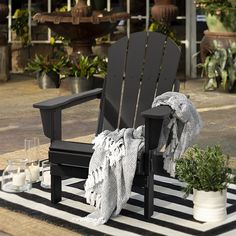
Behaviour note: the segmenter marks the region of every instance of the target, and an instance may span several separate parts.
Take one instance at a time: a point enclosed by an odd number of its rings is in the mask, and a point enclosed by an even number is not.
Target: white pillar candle
[[[51,185],[51,178],[50,171],[46,171],[44,172],[43,173],[43,184],[49,186]]]
[[[26,175],[26,174],[22,172],[21,174],[19,171],[15,174],[13,174],[13,176],[12,185],[20,187],[25,185]]]
[[[31,181],[34,182],[38,180],[39,178],[40,170],[38,165],[33,165],[33,163],[30,167],[29,165],[29,169],[31,176]]]

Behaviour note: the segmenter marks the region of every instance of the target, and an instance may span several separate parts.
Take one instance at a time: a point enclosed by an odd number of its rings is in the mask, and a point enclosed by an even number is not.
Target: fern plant
[[[68,64],[67,62],[63,68],[62,67],[61,73],[68,77],[72,77],[85,78],[89,79],[90,78],[95,74],[105,74],[106,70],[107,64],[106,60],[101,58],[97,56],[96,57],[92,57],[81,55],[77,58],[74,58],[71,60],[68,59]]]
[[[224,155],[220,147],[216,145],[212,147],[208,147],[204,150],[199,148],[198,146],[194,146],[187,151],[183,158],[177,160],[176,165],[176,174],[178,178],[182,181],[186,182],[187,186],[184,188],[185,196],[186,197],[190,194],[193,188],[198,190],[209,191],[221,191],[227,188],[228,184],[232,182],[236,182],[236,178],[232,176],[232,169],[229,168],[229,156]]]
[[[38,55],[36,54],[34,58],[28,63],[25,69],[27,71],[29,71],[37,73],[46,73],[54,72],[59,74],[61,69],[62,68],[63,68],[68,61],[66,57],[62,57],[59,59],[50,59],[49,56]]]

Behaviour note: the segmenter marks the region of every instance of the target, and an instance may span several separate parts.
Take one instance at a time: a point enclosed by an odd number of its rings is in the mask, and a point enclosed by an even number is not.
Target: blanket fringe
[[[104,171],[107,165],[111,166],[111,167],[116,165],[116,163],[120,161],[122,157],[126,155],[125,149],[124,142],[123,138],[116,142],[110,137],[106,137],[106,134],[103,132],[96,137],[95,138],[92,143],[94,144],[93,149],[95,149],[100,146],[103,146],[105,151],[106,151],[106,157],[104,162],[101,166],[94,170],[89,173],[89,174],[84,187],[85,189],[85,194],[86,202],[93,206],[97,205],[96,206],[96,208],[100,208],[101,206],[101,194],[95,193],[94,190],[95,185],[99,184],[103,181],[105,177],[105,173]]]

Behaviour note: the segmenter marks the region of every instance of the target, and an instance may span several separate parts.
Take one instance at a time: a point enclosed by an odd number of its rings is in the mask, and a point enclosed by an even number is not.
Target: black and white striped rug
[[[185,235],[226,235],[231,236],[236,235],[236,186],[231,184],[228,189],[227,198],[227,211],[228,215],[225,221],[218,223],[204,223],[195,221],[192,216],[192,195],[186,200],[182,198],[181,183],[174,179],[159,176],[155,176],[155,212],[152,218],[148,221],[144,220],[143,215],[143,197],[136,188],[126,206],[122,211],[120,216],[111,219],[107,224],[100,226],[95,226],[89,223],[79,222],[79,217],[83,217],[94,209],[85,203],[83,188],[84,180],[72,178],[63,180],[63,200],[58,204],[54,205],[50,203],[50,190],[42,189],[39,183],[34,184],[32,189],[28,192],[13,194],[0,191],[0,206],[29,215],[36,218],[45,220],[51,223],[62,226],[85,235],[116,235],[120,236],[149,235],[168,235],[172,236]]]

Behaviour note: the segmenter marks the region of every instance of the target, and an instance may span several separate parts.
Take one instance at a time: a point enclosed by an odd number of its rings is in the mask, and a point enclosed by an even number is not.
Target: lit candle
[[[29,170],[31,175],[31,180],[32,182],[36,182],[39,178],[40,170],[38,165],[34,165],[33,162],[31,166],[29,166]]]
[[[49,186],[51,185],[51,178],[50,171],[46,171],[44,172],[43,173],[43,184]]]
[[[12,185],[20,187],[25,185],[26,175],[24,172],[20,172],[20,167],[19,169],[18,167],[17,172],[16,174],[13,174],[13,178]]]

